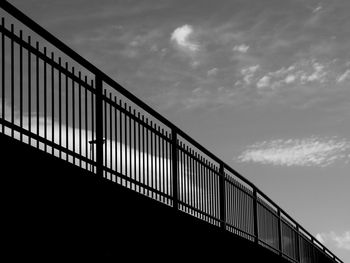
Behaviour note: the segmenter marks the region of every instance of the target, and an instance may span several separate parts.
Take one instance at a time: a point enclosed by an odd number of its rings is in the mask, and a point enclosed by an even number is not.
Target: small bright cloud
[[[347,154],[350,150],[350,141],[337,139],[336,137],[328,139],[323,139],[315,137],[303,139],[276,140],[260,142],[247,147],[247,149],[237,158],[239,162],[252,162],[264,164],[270,164],[278,166],[312,166],[325,167],[339,160],[347,159]]]
[[[296,76],[291,74],[289,75],[285,78],[285,83],[289,84],[295,82],[296,80]]]
[[[324,70],[325,66],[321,64],[316,62],[313,65],[314,72],[310,75],[307,78],[307,80],[311,82],[314,81],[320,81],[322,82],[324,77],[327,73]]]
[[[238,45],[234,46],[233,51],[239,52],[242,53],[246,53],[250,47],[248,45],[242,44],[243,45]]]
[[[319,6],[312,10],[314,11],[311,12],[316,13],[322,10],[323,8],[321,5]]]
[[[316,237],[321,243],[326,244],[332,244],[336,246],[337,248],[341,249],[350,250],[350,231],[346,231],[342,234],[338,234],[333,231],[332,231],[328,233],[318,233],[316,236]]]
[[[171,40],[175,42],[179,47],[191,52],[194,52],[199,51],[200,47],[199,44],[196,43],[191,40],[191,36],[193,35],[194,30],[192,26],[187,24],[180,27],[176,28],[173,32],[171,36]]]
[[[261,78],[257,83],[257,88],[261,89],[262,88],[269,87],[270,85],[270,79],[272,79],[268,76],[265,76]]]
[[[249,83],[250,85],[255,74],[260,67],[260,65],[255,65],[253,66],[247,67],[242,69],[241,72],[241,73],[243,77],[244,82],[249,85]]]
[[[215,76],[218,72],[218,68],[213,68],[211,69],[207,72],[208,77],[209,76]]]
[[[343,82],[350,77],[350,70],[345,71],[342,75],[341,75],[337,78],[337,82],[339,83]]]

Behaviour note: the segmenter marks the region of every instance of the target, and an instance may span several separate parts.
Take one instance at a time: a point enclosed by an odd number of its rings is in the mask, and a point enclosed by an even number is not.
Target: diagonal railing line
[[[31,53],[36,57],[36,85],[36,108],[39,109],[40,103],[38,72],[39,68],[38,59],[51,66],[52,90],[55,85],[59,86],[59,107],[61,107],[61,74],[65,76],[66,84],[65,103],[66,149],[54,141],[54,125],[52,129],[52,142],[39,136],[39,112],[37,112],[36,123],[37,134],[33,134],[30,127],[31,121],[29,116],[29,131],[4,119],[0,122],[4,131],[4,126],[9,127],[13,138],[15,131],[37,140],[37,147],[41,143],[66,152],[67,160],[69,155],[79,159],[93,166],[92,170],[102,176],[119,176],[120,183],[129,186],[134,184],[140,187],[144,186],[143,191],[147,193],[154,191],[151,196],[163,195],[164,199],[171,197],[172,205],[176,209],[192,211],[190,213],[211,218],[225,230],[229,228],[239,229],[235,223],[240,224],[244,218],[250,219],[254,218],[254,232],[245,234],[255,237],[256,242],[265,245],[296,262],[301,262],[300,251],[309,249],[305,243],[299,244],[303,237],[307,237],[312,249],[317,249],[334,260],[341,261],[273,201],[252,183],[172,123],[54,36],[8,2],[3,0],[0,4],[1,8],[95,76],[94,80],[89,84],[75,74],[73,66],[72,72],[62,66],[54,60],[53,52],[51,58],[39,50],[38,41],[36,48],[22,39],[15,34],[11,24],[11,32],[2,23],[0,30],[2,37],[2,113],[4,117],[5,72],[4,37],[11,39],[11,81],[11,119],[14,123],[14,42],[28,51],[29,62]],[[151,121],[145,120],[143,115],[132,113],[131,108],[122,107],[111,94],[107,95],[104,85],[109,86],[157,120],[170,130],[169,134]],[[285,250],[282,240],[284,220],[287,228],[297,235],[296,245],[297,255],[290,256]],[[90,146],[91,153],[89,159],[87,146],[85,147],[85,156],[81,155],[81,125],[85,126],[85,140],[87,145],[88,137],[92,140]],[[79,118],[79,156],[75,143],[75,118]],[[227,222],[227,218],[238,211],[245,214],[237,221]],[[55,91],[51,94],[52,123],[55,117]],[[72,127],[73,150],[69,149],[70,140],[68,132],[69,120]],[[54,67],[59,73],[59,84],[54,81]],[[81,108],[84,103],[85,109],[85,120],[82,124]],[[230,203],[232,197],[242,200],[243,204]],[[75,100],[79,101],[79,116],[75,112]],[[258,216],[264,216],[271,226],[265,225]],[[87,117],[87,104],[91,110],[91,119]],[[79,85],[79,92],[76,99],[75,83]],[[61,145],[61,118],[60,116],[59,140]],[[71,93],[68,94],[68,78],[71,83]],[[82,99],[81,87],[85,87],[85,94]],[[130,174],[130,181],[122,173]],[[162,180],[157,182],[152,174]],[[164,178],[165,174],[170,175],[171,179]],[[184,141],[191,145],[193,149],[188,147]],[[270,240],[270,235],[278,234]],[[93,133],[88,135],[88,129]]]

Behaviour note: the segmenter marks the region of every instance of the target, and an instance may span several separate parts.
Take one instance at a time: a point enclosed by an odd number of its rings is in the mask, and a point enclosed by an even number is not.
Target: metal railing
[[[3,13],[0,28],[0,97],[0,132],[6,134],[108,179],[171,206],[176,210],[187,213],[267,248],[293,262],[309,263],[318,262],[343,262],[331,252],[253,184],[158,113],[132,94],[6,1],[2,0],[0,4]],[[14,26],[25,27],[25,36],[22,30],[16,31]]]

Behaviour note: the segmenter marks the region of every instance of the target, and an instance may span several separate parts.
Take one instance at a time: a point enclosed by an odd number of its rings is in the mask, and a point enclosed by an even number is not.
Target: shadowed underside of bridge
[[[219,228],[185,214],[175,212],[172,208],[95,175],[11,138],[0,134],[1,186],[3,195],[2,216],[4,220],[2,237],[6,244],[4,250],[13,260],[22,259],[93,259],[101,261],[120,260],[142,260],[167,261],[171,259],[180,260],[203,260],[208,258],[233,262],[286,262],[274,253],[249,241],[223,231]]]

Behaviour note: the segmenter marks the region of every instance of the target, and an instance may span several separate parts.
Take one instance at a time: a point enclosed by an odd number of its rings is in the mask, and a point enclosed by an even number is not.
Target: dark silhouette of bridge
[[[110,260],[123,258],[141,260],[223,260],[228,258],[233,261],[244,262],[264,261],[269,262],[343,262],[253,184],[157,112],[151,108],[9,3],[1,0],[2,16],[0,30],[0,127],[2,188],[4,207],[2,215],[4,219],[2,235],[6,242],[5,251],[14,259],[48,259],[52,258]]]

